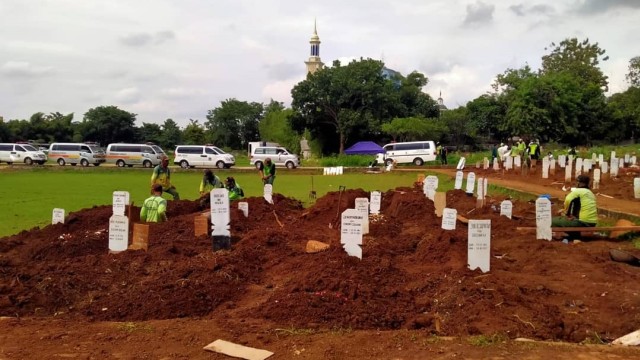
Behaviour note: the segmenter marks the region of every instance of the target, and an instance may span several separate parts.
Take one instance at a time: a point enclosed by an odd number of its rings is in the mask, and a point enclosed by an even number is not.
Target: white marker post
[[[474,270],[479,267],[482,272],[486,272],[490,271],[490,260],[491,224],[491,220],[469,220],[468,229],[468,265],[470,270]]]
[[[271,184],[266,184],[264,185],[263,194],[264,200],[271,204],[273,204],[273,198],[272,196],[273,192],[273,188]]]
[[[508,170],[512,170],[513,168],[513,162],[514,158],[511,156],[507,156],[506,161],[505,169]]]
[[[598,165],[600,165],[601,166],[604,161],[604,156],[603,154],[599,154],[598,157]]]
[[[362,213],[363,217],[362,225],[363,227],[363,235],[369,233],[369,200],[366,198],[356,198],[355,201],[355,209],[360,211]]]
[[[591,171],[593,162],[589,159],[584,159],[583,162],[583,172],[587,173],[587,174]]]
[[[549,162],[549,171],[551,175],[555,175],[556,164],[556,160],[555,159],[551,159]]]
[[[636,199],[640,199],[640,177],[636,177],[635,179],[634,177],[634,195]]]
[[[514,157],[514,165],[516,168],[520,168],[521,166],[521,157],[522,156],[518,155]]]
[[[618,176],[619,164],[619,158],[612,158],[611,160],[610,177],[616,177]]]
[[[542,160],[542,178],[544,179],[548,179],[549,175],[549,169],[550,165],[549,162],[549,158],[545,156]]]
[[[565,171],[565,181],[566,183],[570,183],[572,179],[572,163],[570,162],[566,164]]]
[[[54,208],[52,214],[52,224],[54,225],[58,223],[60,223],[64,224],[65,220],[65,210],[60,208]]]
[[[362,229],[363,215],[361,211],[354,209],[347,209],[342,213],[341,226],[341,237],[340,241],[348,255],[357,257],[362,260]]]
[[[445,230],[456,230],[457,210],[455,209],[449,208],[445,208],[443,211],[442,221],[441,228]]]
[[[600,166],[601,166],[602,174],[607,174],[609,170],[609,167],[607,162],[602,162]]]
[[[630,164],[630,154],[626,153],[624,156],[624,161],[625,165]]]
[[[239,202],[238,205],[238,209],[242,211],[245,218],[248,217],[249,210],[249,206],[248,202]]]
[[[582,174],[583,160],[582,158],[578,158],[576,159],[575,168],[575,176],[576,178],[580,175]]]
[[[566,165],[566,156],[564,155],[559,155],[558,158],[558,164],[560,168],[564,168]]]
[[[211,207],[210,211],[211,217],[213,251],[230,248],[230,210],[228,190],[225,188],[217,188],[210,191],[210,199]]]
[[[500,215],[508,217],[510,219],[512,219],[512,210],[513,206],[512,202],[508,200],[505,200],[501,202],[500,209]]]
[[[477,199],[476,208],[482,208],[484,205],[484,201],[485,197],[484,193],[485,189],[484,182],[485,184],[486,179],[482,178],[478,178],[477,183]]]
[[[124,216],[125,214],[126,207],[129,203],[130,196],[129,192],[125,191],[113,191],[113,198],[112,202],[113,212],[114,215],[120,215]]]
[[[599,169],[595,169],[594,172],[592,188],[595,189],[599,189],[599,185],[601,180],[601,170]]]
[[[464,177],[464,173],[461,171],[457,171],[456,174],[455,180],[454,189],[458,190],[462,188],[463,179]]]
[[[380,191],[372,191],[370,195],[370,210],[372,214],[378,214],[380,213],[381,205],[381,195],[382,195]]]
[[[119,252],[127,250],[128,246],[129,234],[129,218],[123,215],[117,215],[115,214],[110,217],[109,222],[109,250],[112,252]]]
[[[630,164],[633,165],[637,165],[637,158],[634,154],[634,156],[631,156],[630,160]]]
[[[431,200],[434,200],[435,193],[437,189],[438,185],[438,180],[437,176],[436,176],[431,175],[426,177],[424,184],[424,192],[427,197]]]
[[[457,165],[456,169],[459,170],[463,170],[465,166],[466,162],[466,161],[465,157],[461,157]]]
[[[545,198],[538,198],[536,201],[536,238],[540,240],[551,240],[552,238],[551,224],[552,220],[552,216],[551,203],[549,199]]]
[[[467,175],[466,192],[466,193],[471,194],[475,193],[474,192],[475,184],[475,173],[471,172]]]

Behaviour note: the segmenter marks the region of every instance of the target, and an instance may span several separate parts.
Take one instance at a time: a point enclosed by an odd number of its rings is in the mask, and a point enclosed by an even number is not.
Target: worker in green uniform
[[[266,158],[264,164],[261,163],[258,169],[264,184],[269,184],[273,185],[275,179],[276,173],[276,167],[274,163],[273,164],[271,158]]]
[[[166,212],[167,206],[167,201],[162,197],[163,189],[161,184],[156,184],[152,186],[153,195],[145,200],[141,208],[140,217],[141,222],[162,222],[167,220]]]
[[[552,227],[592,227],[596,226],[598,219],[597,206],[596,197],[589,188],[590,177],[580,174],[577,178],[577,188],[572,188],[572,190],[566,197],[564,203],[564,207],[560,212],[563,216],[553,217],[552,222]],[[572,232],[568,232],[569,240],[577,238],[580,233]]]
[[[244,193],[240,186],[239,185],[235,180],[233,177],[227,177],[225,181],[225,187],[229,192],[229,200],[235,200],[240,199],[244,197]]]
[[[166,192],[172,195],[174,200],[180,200],[179,194],[174,186],[170,183],[170,169],[168,168],[169,160],[166,156],[162,158],[161,163],[154,168],[151,179],[151,185],[159,184],[162,186],[163,192]]]
[[[210,192],[215,188],[225,188],[223,183],[218,176],[214,174],[212,170],[208,169],[204,171],[203,179],[200,184],[199,190],[200,196],[199,201],[202,208],[209,206],[210,202]]]
[[[517,148],[517,155],[518,155],[522,157],[524,154],[526,147],[526,145],[524,141],[520,138],[517,143],[516,150]]]

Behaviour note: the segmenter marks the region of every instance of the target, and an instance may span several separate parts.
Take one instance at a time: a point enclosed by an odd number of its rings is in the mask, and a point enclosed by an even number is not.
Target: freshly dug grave
[[[259,198],[249,198],[249,218],[245,218],[232,202],[232,250],[213,252],[208,236],[194,237],[194,218],[200,210],[194,201],[169,201],[169,222],[151,225],[149,249],[109,254],[107,230],[112,207],[100,206],[70,214],[65,224],[49,226],[0,239],[0,316],[45,317],[102,321],[130,321],[179,318],[203,318],[215,320],[230,329],[312,328],[317,329],[421,329],[441,335],[505,334],[510,337],[579,341],[596,336],[606,341],[636,330],[640,321],[640,268],[610,261],[608,250],[615,247],[640,255],[630,244],[600,240],[571,244],[535,240],[535,233],[516,233],[515,227],[535,225],[534,204],[514,201],[514,220],[498,216],[500,198],[489,199],[486,207],[475,210],[476,199],[459,190],[447,192],[447,205],[470,219],[491,219],[491,272],[467,269],[467,228],[459,221],[455,231],[440,230],[441,219],[434,216],[434,204],[413,188],[399,188],[383,194],[381,216],[371,216],[370,233],[364,237],[363,260],[348,256],[339,245],[339,229],[329,227],[343,210],[354,205],[355,198],[370,195],[360,189],[329,193],[305,210],[299,202],[276,194],[272,205]],[[313,254],[304,253],[307,240],[321,241],[332,245],[327,251]]]

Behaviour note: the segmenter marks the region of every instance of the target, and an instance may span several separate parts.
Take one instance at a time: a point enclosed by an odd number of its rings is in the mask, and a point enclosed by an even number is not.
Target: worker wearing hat
[[[596,197],[589,188],[590,178],[584,174],[577,177],[577,187],[571,189],[571,191],[566,197],[564,201],[564,207],[560,212],[561,216],[552,218],[552,227],[592,227],[596,226],[598,219]],[[569,233],[569,239],[575,239],[579,234],[578,233]]]

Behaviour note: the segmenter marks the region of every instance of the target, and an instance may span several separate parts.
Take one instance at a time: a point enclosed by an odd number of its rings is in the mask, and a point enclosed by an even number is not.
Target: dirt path
[[[541,183],[543,179],[538,179],[539,175],[524,178],[519,180],[500,178],[500,173],[484,172],[482,176],[487,176],[491,179],[490,184],[497,185],[506,188],[523,192],[535,194],[548,194],[561,199],[565,197],[568,192],[545,184],[551,181],[546,181],[544,185]],[[640,201],[615,198],[610,198],[603,196],[598,196],[598,207],[605,210],[623,213],[638,217],[640,217]],[[432,172],[444,174],[455,177],[456,169],[428,169]],[[475,169],[465,170],[466,173]]]
[[[491,337],[439,338],[424,331],[359,331],[339,330],[316,333],[305,333],[294,328],[273,329],[268,331],[258,331],[248,328],[241,332],[229,331],[224,325],[212,320],[184,319],[138,322],[83,322],[48,319],[6,319],[0,320],[0,359],[214,359],[225,360],[231,357],[202,350],[205,345],[217,339],[221,339],[274,352],[270,359],[398,359],[507,359],[511,358],[536,360],[549,359],[640,359],[640,349],[595,345],[581,345],[561,343],[498,341],[491,343]]]

